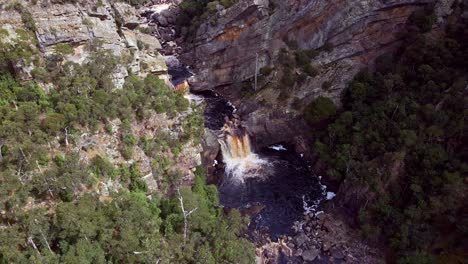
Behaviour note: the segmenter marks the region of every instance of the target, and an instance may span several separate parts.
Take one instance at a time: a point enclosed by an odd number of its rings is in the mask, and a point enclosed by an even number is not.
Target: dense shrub
[[[304,115],[305,119],[311,124],[315,124],[336,114],[336,107],[332,100],[326,97],[319,96],[319,97],[315,99],[305,108]]]
[[[468,170],[468,152],[466,148],[467,78],[468,69],[467,58],[468,42],[466,38],[466,24],[449,26],[445,36],[436,38],[419,35],[409,40],[395,56],[384,56],[377,61],[376,71],[364,71],[347,87],[343,100],[344,110],[325,130],[320,140],[316,142],[314,149],[325,166],[323,170],[330,178],[340,182],[346,182],[347,195],[356,199],[347,203],[357,216],[363,234],[371,241],[383,239],[396,256],[402,257],[399,263],[432,263],[436,259],[443,264],[450,259],[462,259],[462,245],[466,244],[466,233],[467,227],[464,197],[467,187],[466,177]],[[356,190],[367,190],[356,195]],[[314,104],[312,113],[317,113]]]

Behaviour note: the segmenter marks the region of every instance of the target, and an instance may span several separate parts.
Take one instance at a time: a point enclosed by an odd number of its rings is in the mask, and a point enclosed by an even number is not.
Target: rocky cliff
[[[129,71],[143,75],[150,73],[159,75],[163,78],[168,79],[166,63],[163,56],[158,51],[162,48],[159,40],[151,35],[151,31],[155,29],[146,18],[140,15],[143,10],[137,10],[133,7],[124,3],[112,3],[105,1],[89,1],[82,5],[66,4],[51,4],[46,1],[40,1],[34,5],[24,5],[24,10],[16,13],[13,8],[6,5],[0,12],[0,19],[2,23],[2,28],[7,30],[13,38],[16,29],[24,27],[22,13],[26,12],[30,14],[32,20],[35,24],[35,33],[37,40],[37,45],[43,57],[52,54],[57,44],[68,43],[74,48],[74,52],[66,57],[66,60],[80,63],[86,60],[91,51],[85,47],[99,43],[100,48],[111,51],[115,56],[128,57],[129,63],[118,68],[114,74],[114,81],[117,88],[121,88],[125,78],[129,75]],[[23,79],[31,78],[28,68],[19,67],[17,71],[23,71]],[[147,45],[147,49],[141,48]]]
[[[173,87],[166,62],[175,58],[164,56],[160,53],[162,48],[157,27],[152,21],[151,15],[156,15],[167,7],[166,5],[150,5],[138,9],[125,3],[99,0],[70,4],[51,3],[50,1],[36,1],[32,3],[25,1],[0,4],[0,30],[2,30],[2,45],[26,43],[21,52],[31,51],[29,60],[24,56],[17,58],[12,66],[15,73],[23,81],[35,80],[47,92],[57,88],[53,85],[56,80],[41,81],[34,72],[44,72],[59,53],[63,58],[59,65],[71,62],[79,64],[88,63],[95,51],[107,51],[120,60],[111,75],[114,89],[121,90],[127,77],[134,74],[144,78],[148,74],[159,76],[168,86]],[[151,191],[159,190],[157,175],[153,175],[153,159],[146,154],[141,144],[134,145],[130,158],[122,155],[123,136],[122,119],[108,120],[106,127],[100,124],[95,132],[85,128],[79,133],[68,135],[71,143],[64,148],[59,143],[61,137],[50,143],[58,152],[75,150],[86,160],[91,160],[97,156],[107,157],[114,164],[127,164],[136,163]],[[130,123],[130,134],[136,137],[156,140],[165,134],[174,139],[181,137],[183,133],[182,123],[195,111],[189,110],[170,117],[165,113],[153,113],[143,121],[135,120]],[[184,180],[191,181],[195,167],[201,163],[201,144],[191,141],[184,144],[175,156],[170,150],[160,154],[172,160],[175,166],[184,176]],[[31,39],[21,42],[28,31],[33,33]],[[71,51],[62,52],[64,48]]]
[[[228,9],[220,7],[210,20],[200,26],[191,44],[187,46],[186,60],[196,68],[197,76],[191,81],[192,89],[199,90],[213,89],[228,97],[239,107],[239,111],[251,133],[255,135],[259,146],[286,140],[295,142],[299,151],[305,151],[302,146],[304,140],[299,131],[308,131],[307,127],[300,118],[302,107],[318,96],[330,97],[339,106],[341,92],[360,69],[369,65],[379,56],[397,47],[409,29],[408,19],[416,11],[423,9],[434,1],[418,0],[380,1],[376,0],[364,1],[330,1],[320,0],[308,1],[242,0]],[[300,51],[315,50],[314,58],[306,58],[317,71],[298,83],[287,85],[277,81],[282,77],[278,57],[281,49]],[[439,22],[451,12],[450,6],[454,1],[435,1],[435,11]],[[264,68],[270,68],[274,70],[266,80],[258,81],[258,88],[254,83],[255,73]],[[294,69],[293,75],[301,74]]]

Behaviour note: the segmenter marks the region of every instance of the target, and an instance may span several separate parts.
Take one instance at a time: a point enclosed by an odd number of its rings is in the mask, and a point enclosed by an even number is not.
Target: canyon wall
[[[301,118],[302,108],[318,96],[330,97],[339,107],[341,93],[349,81],[364,67],[368,66],[380,55],[395,49],[408,31],[408,19],[415,12],[434,2],[426,0],[404,0],[390,1],[376,0],[358,1],[296,0],[286,1],[264,0],[241,0],[227,10],[219,7],[217,13],[199,27],[191,44],[187,46],[185,60],[196,68],[197,75],[191,81],[191,87],[194,91],[213,89],[229,98],[236,104],[250,132],[256,136],[257,145],[262,146],[280,141],[294,141],[300,151],[304,151],[304,131],[309,130]],[[252,87],[255,71],[264,67],[273,67],[278,64],[278,54],[281,48],[289,48],[299,50],[318,50],[326,48],[327,52],[321,52],[309,62],[319,71],[315,77],[308,77],[304,82],[287,87],[283,87],[275,81],[275,75],[281,75],[280,71],[273,71],[273,84],[249,93],[246,97],[239,83],[246,82]],[[435,1],[435,9],[439,24],[450,11],[453,0]],[[325,82],[327,87],[323,88]]]

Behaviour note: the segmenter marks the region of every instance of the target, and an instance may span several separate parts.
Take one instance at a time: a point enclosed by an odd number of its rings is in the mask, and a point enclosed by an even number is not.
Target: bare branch
[[[178,198],[178,199],[180,202],[180,208],[181,208],[184,220],[184,234],[183,232],[184,241],[184,243],[187,237],[188,223],[188,217],[199,208],[195,208],[187,212],[184,207],[183,198],[180,192],[180,188],[177,188]]]

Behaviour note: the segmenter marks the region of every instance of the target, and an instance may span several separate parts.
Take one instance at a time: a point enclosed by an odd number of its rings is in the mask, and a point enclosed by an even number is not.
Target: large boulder
[[[122,26],[132,29],[134,29],[141,24],[144,23],[144,20],[138,16],[136,11],[134,7],[126,3],[120,2],[115,2],[113,5],[114,10],[119,23]]]

